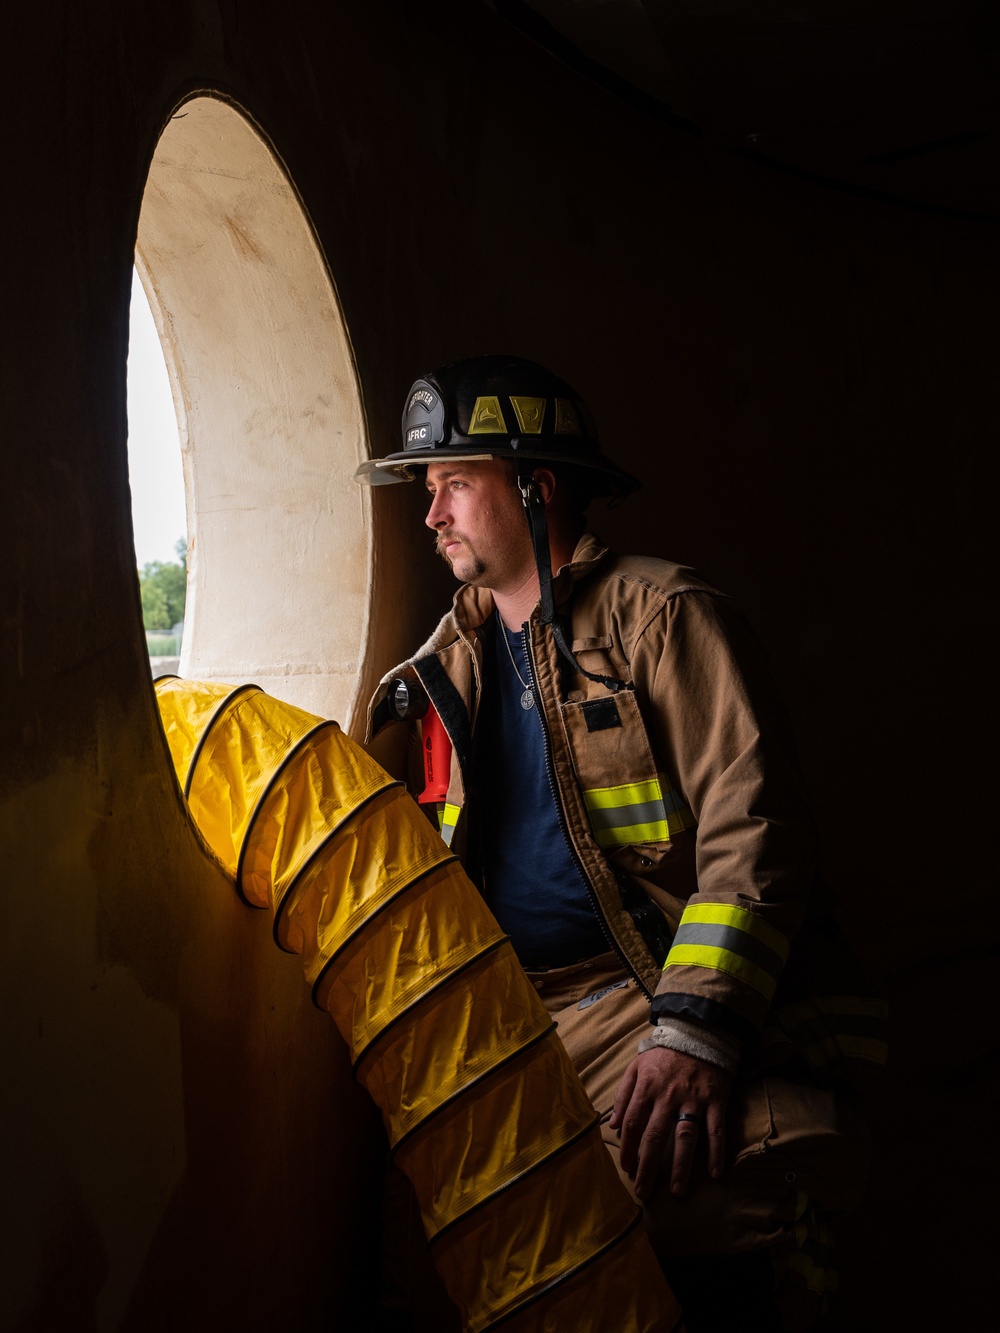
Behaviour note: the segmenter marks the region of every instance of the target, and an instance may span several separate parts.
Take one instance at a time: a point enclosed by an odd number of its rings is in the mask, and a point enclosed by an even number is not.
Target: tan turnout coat
[[[793,1061],[824,1081],[842,1077],[857,1062],[884,1058],[884,1011],[851,976],[852,964],[829,923],[825,896],[816,887],[816,838],[783,707],[777,699],[758,643],[735,605],[683,566],[660,560],[615,555],[588,533],[554,581],[555,601],[574,655],[583,669],[624,683],[617,692],[573,670],[560,656],[551,632],[534,613],[527,626],[529,661],[547,740],[550,775],[568,839],[611,945],[652,1000],[651,1014],[698,1024],[740,1044],[746,1069]],[[491,594],[464,585],[430,639],[410,660],[388,674],[372,704],[372,730],[384,724],[385,681],[399,675],[421,679],[454,745],[443,833],[465,855],[472,739],[482,684],[483,626],[494,612]]]

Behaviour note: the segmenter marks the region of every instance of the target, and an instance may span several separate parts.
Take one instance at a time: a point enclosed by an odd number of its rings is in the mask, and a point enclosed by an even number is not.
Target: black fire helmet
[[[625,495],[639,487],[639,481],[603,456],[592,417],[581,399],[569,385],[538,364],[516,357],[488,356],[455,361],[415,381],[407,396],[402,422],[403,451],[363,463],[354,473],[358,480],[372,485],[415,480],[414,468],[441,461],[469,461],[504,458],[583,468],[589,496]],[[545,507],[529,467],[518,469],[517,485],[521,493],[539,577],[541,623],[550,628],[561,656],[578,672],[615,693],[632,688],[627,682],[586,670],[574,656],[555,606]]]
[[[466,461],[500,458],[567,464],[587,470],[587,490],[594,496],[627,494],[640,486],[636,479],[610,461],[601,451],[594,421],[580,396],[566,383],[535,362],[510,356],[482,356],[455,361],[416,380],[407,395],[402,420],[403,451],[361,464],[354,476],[363,483],[380,484],[415,480],[414,468],[445,460]]]

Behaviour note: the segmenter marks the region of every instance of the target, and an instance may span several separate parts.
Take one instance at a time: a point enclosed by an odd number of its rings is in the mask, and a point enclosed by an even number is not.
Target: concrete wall
[[[371,450],[393,447],[402,397],[414,374],[460,354],[509,350],[548,362],[588,397],[610,453],[647,482],[642,495],[595,521],[608,539],[692,563],[743,601],[766,641],[796,719],[848,931],[895,999],[895,1075],[868,1210],[844,1230],[846,1306],[854,1328],[933,1327],[960,1308],[986,1257],[966,1192],[982,1174],[976,1143],[994,1083],[982,1014],[997,931],[985,842],[984,633],[986,460],[995,438],[995,227],[872,201],[762,168],[647,119],[526,42],[481,5],[247,0],[38,2],[6,11],[2,231],[7,275],[2,327],[6,576],[0,594],[4,1158],[3,1329],[349,1327],[370,1296],[376,1132],[328,1023],[311,1009],[295,960],[276,955],[264,920],[241,907],[188,825],[158,726],[144,647],[129,520],[125,396],[129,286],[146,173],[162,128],[187,96],[212,91],[237,104],[261,130],[293,182],[340,299]],[[450,591],[419,528],[419,495],[396,487],[363,518],[371,596],[356,692],[423,637]],[[336,608],[347,572],[314,551],[296,571]],[[338,645],[335,615],[322,643],[296,645],[300,665]]]

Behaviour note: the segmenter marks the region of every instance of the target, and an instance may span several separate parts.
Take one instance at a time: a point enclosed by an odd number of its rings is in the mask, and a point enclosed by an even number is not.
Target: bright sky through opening
[[[175,412],[162,349],[149,306],[139,278],[134,272],[130,310],[127,394],[129,468],[135,548],[138,568],[151,561],[177,562],[176,543],[187,536],[182,466]]]

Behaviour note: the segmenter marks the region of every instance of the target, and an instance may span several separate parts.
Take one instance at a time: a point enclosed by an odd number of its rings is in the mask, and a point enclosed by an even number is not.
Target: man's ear
[[[551,470],[544,468],[536,468],[533,473],[533,477],[544,504],[548,505],[553,497],[556,489],[556,478]]]

